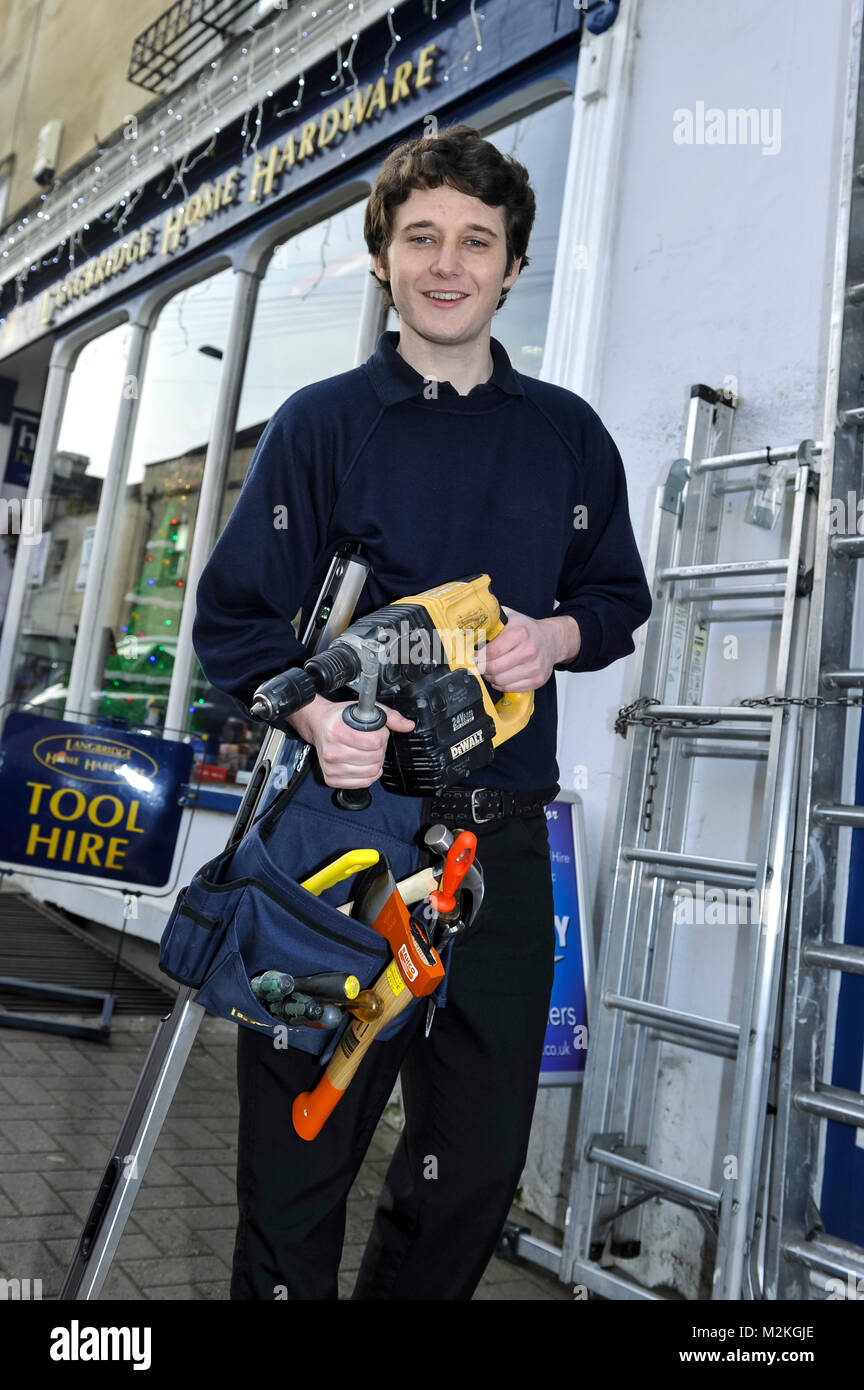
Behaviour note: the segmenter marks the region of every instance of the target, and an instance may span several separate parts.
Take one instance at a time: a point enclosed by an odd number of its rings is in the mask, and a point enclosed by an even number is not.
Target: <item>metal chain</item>
[[[659,726],[674,728],[683,728],[694,726],[715,724],[721,721],[716,717],[682,716],[657,717],[647,712],[649,706],[662,704],[659,699],[651,697],[640,697],[629,705],[620,709],[615,723],[615,732],[626,738],[628,724],[641,724],[652,728]]]
[[[659,729],[654,728],[651,738],[646,786],[646,794],[643,806],[643,817],[642,828],[644,832],[649,832],[652,826],[654,792],[658,781],[657,765],[660,753],[660,740]]]
[[[717,724],[721,719],[714,717],[703,718],[695,714],[691,716],[655,716],[648,712],[650,706],[663,703],[656,697],[640,697],[629,705],[619,709],[614,728],[615,732],[626,738],[628,726],[638,724],[653,728],[661,727],[676,728],[696,727]],[[831,698],[819,696],[798,697],[770,695],[761,697],[745,697],[736,702],[742,707],[773,707],[795,705],[811,708],[821,708],[827,706],[864,707],[864,696],[840,697]]]
[[[742,706],[750,707],[765,706],[796,705],[811,708],[820,708],[827,705],[852,707],[864,707],[864,696],[843,697],[829,698],[820,696],[790,697],[773,695],[764,697],[742,698],[738,703]]]

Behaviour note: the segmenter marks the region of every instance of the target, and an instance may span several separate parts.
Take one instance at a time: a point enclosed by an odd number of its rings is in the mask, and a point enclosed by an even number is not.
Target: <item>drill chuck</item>
[[[313,677],[303,668],[297,667],[270,679],[256,690],[251,709],[252,716],[270,724],[295,712],[312,701],[317,693],[317,687]]]

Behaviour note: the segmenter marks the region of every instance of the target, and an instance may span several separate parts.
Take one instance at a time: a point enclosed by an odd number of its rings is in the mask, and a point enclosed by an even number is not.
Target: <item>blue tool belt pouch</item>
[[[204,865],[177,898],[161,940],[160,967],[170,978],[197,990],[196,1002],[209,1011],[255,1031],[269,1033],[277,1046],[291,1046],[327,1061],[352,1017],[347,1011],[336,1030],[285,1024],[268,1013],[252,994],[249,978],[266,970],[279,970],[297,976],[327,971],[355,974],[362,988],[370,987],[390,962],[391,949],[380,933],[336,909],[352,897],[353,877],[316,896],[301,887],[299,882],[351,849],[372,848],[386,855],[396,880],[409,876],[430,862],[421,835],[422,800],[388,793],[377,782],[371,789],[372,805],[363,812],[344,811],[333,803],[333,790],[325,785],[312,753],[295,784],[276,797],[240,841]],[[380,1041],[396,1035],[427,1001],[415,1000],[377,1036]],[[446,977],[433,997],[440,1006],[445,1002]]]

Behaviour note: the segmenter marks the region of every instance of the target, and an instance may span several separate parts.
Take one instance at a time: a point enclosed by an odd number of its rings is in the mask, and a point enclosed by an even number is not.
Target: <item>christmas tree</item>
[[[107,659],[100,709],[102,716],[123,717],[131,723],[161,727],[164,722],[185,588],[185,572],[189,526],[185,516],[185,503],[176,499],[166,507],[154,533],[148,541],[142,562],[140,577],[133,591],[126,595],[127,618],[115,645]]]

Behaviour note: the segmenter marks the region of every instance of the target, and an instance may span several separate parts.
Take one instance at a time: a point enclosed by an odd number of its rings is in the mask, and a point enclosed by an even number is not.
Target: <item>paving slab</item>
[[[107,1045],[56,1037],[45,1043],[5,1031],[0,1044],[0,1277],[43,1280],[43,1298],[55,1298],[156,1028],[152,1017],[115,1016]],[[203,1022],[101,1296],[120,1301],[227,1301],[237,1216],[235,1187],[237,1103],[235,1062],[236,1032],[231,1024],[209,1016]],[[348,1201],[345,1244],[338,1282],[340,1299],[350,1299],[386,1170],[399,1136],[398,1113],[390,1108],[378,1126]],[[570,1300],[573,1293],[544,1271],[493,1258],[474,1297],[479,1300]],[[560,1243],[560,1237],[534,1217],[514,1208],[511,1215],[542,1238]]]

